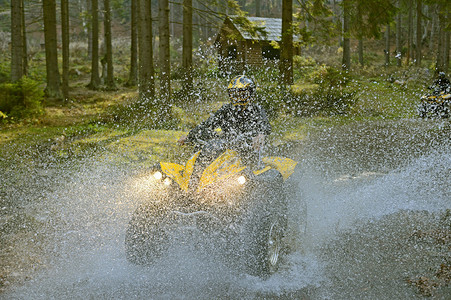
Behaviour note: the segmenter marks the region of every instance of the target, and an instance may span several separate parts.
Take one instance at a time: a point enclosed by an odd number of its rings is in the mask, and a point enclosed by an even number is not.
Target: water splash
[[[347,157],[338,144],[328,150],[344,159],[337,163],[332,156],[325,156],[320,140],[316,139],[309,145],[318,144],[309,151],[300,151],[303,157],[298,178],[300,192],[290,200],[295,203],[304,200],[308,203],[307,233],[298,242],[293,252],[286,256],[278,273],[265,280],[237,273],[203,248],[197,248],[195,239],[189,244],[172,246],[168,255],[149,267],[133,266],[126,261],[124,251],[124,236],[127,223],[140,198],[130,185],[132,172],[105,162],[86,161],[62,170],[46,166],[38,172],[49,174],[47,190],[39,190],[40,202],[26,202],[24,211],[35,219],[37,225],[16,246],[19,252],[37,256],[41,262],[39,271],[18,275],[29,279],[11,287],[1,295],[0,299],[80,299],[84,298],[117,299],[180,299],[184,298],[209,299],[223,297],[234,299],[276,298],[283,299],[311,298],[322,299],[335,289],[334,299],[359,294],[339,289],[331,279],[350,266],[339,262],[344,256],[320,255],[328,243],[365,221],[371,229],[367,236],[371,240],[378,231],[383,229],[384,218],[405,210],[423,210],[435,212],[451,207],[450,175],[451,154],[446,142],[434,141],[423,151],[418,152],[409,146],[398,144],[397,126],[385,135],[391,143],[399,146],[396,151],[386,145],[370,153],[379,160],[364,167],[356,157]],[[377,267],[371,257],[360,255],[361,268],[347,271],[350,278],[358,278],[366,267],[372,266],[372,276],[387,269]],[[357,135],[348,137],[356,151],[365,152],[368,144]],[[27,253],[28,245],[37,239],[42,235],[43,253]],[[362,244],[365,239],[361,237],[344,240],[345,246],[358,245],[364,250],[369,250]],[[406,224],[393,222],[386,227],[388,236],[397,238],[397,227]],[[386,165],[384,159],[395,152],[402,161],[392,165]],[[405,286],[394,286],[404,291],[398,295],[412,295],[414,291]],[[365,289],[361,281],[356,280],[355,289]],[[32,190],[43,186],[39,184],[26,187]],[[352,162],[351,166],[342,164],[343,160]],[[330,131],[328,136],[334,138],[336,132]]]

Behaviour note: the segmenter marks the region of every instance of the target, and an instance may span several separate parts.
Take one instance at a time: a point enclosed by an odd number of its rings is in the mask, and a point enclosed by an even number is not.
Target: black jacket
[[[450,86],[450,81],[446,78],[439,78],[434,81],[433,86],[434,88],[437,87],[441,90],[444,90]]]
[[[210,117],[201,123],[189,132],[187,139],[188,142],[195,142],[199,139],[204,140],[208,140],[213,138],[216,136],[215,129],[220,128],[224,138],[230,140],[240,136],[244,136],[249,140],[259,134],[269,135],[271,131],[271,126],[264,110],[260,105],[253,103],[248,104],[244,110],[239,106],[235,106],[230,103],[224,105]]]

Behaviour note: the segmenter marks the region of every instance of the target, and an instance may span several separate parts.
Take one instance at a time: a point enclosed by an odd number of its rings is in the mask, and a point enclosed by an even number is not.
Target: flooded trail
[[[451,294],[448,275],[448,284],[436,276],[443,264],[449,270],[451,258],[451,220],[449,213],[451,206],[451,127],[449,122],[428,122],[412,120],[360,123],[354,126],[325,130],[310,138],[301,149],[305,172],[301,181],[301,189],[308,204],[308,228],[305,246],[323,265],[321,287],[311,299],[423,299],[426,295],[435,299],[448,299]],[[437,286],[429,292],[420,289],[414,281],[422,277],[429,279],[426,289],[436,282]],[[442,239],[436,239],[438,233],[442,234]]]
[[[401,121],[372,122],[327,129],[312,135],[292,152],[293,157],[301,162],[296,177],[300,190],[291,200],[294,209],[303,200],[307,208],[307,227],[304,235],[292,237],[294,251],[285,257],[279,272],[265,280],[237,273],[222,263],[207,249],[199,248],[195,236],[189,244],[172,246],[168,255],[149,267],[133,266],[125,260],[123,240],[127,223],[140,198],[133,184],[133,173],[106,162],[96,162],[89,160],[68,166],[45,164],[36,165],[31,172],[8,170],[15,177],[7,183],[29,182],[14,186],[1,195],[5,204],[19,198],[22,206],[15,211],[3,204],[2,221],[2,256],[3,287],[0,299],[396,299],[420,299],[424,297],[412,281],[424,275],[433,280],[437,268],[450,257],[450,240],[445,238],[441,244],[425,233],[450,229],[451,221],[445,214],[445,209],[451,209],[451,127],[448,121],[399,120]],[[450,293],[449,285],[439,284],[432,292],[432,299],[445,299]],[[295,227],[297,218],[303,216],[293,209],[291,225]],[[294,227],[292,235],[300,234]]]

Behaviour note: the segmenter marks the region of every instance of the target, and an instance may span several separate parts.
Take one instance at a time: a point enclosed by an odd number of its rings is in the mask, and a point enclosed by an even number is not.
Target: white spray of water
[[[214,298],[251,299],[258,297],[301,298],[308,295],[314,298],[314,291],[322,286],[324,279],[323,268],[328,262],[321,261],[316,255],[316,249],[333,237],[338,232],[351,227],[355,221],[381,217],[404,209],[436,211],[451,207],[450,175],[451,155],[448,150],[434,152],[414,160],[408,165],[384,174],[362,174],[333,182],[324,183],[323,179],[307,169],[302,170],[298,179],[301,192],[290,201],[307,201],[307,234],[301,238],[297,249],[286,257],[279,272],[266,280],[236,273],[207,252],[190,245],[174,245],[166,256],[152,266],[142,267],[129,264],[125,259],[123,242],[125,229],[138,200],[123,172],[105,163],[97,163],[75,173],[71,180],[48,194],[45,203],[36,208],[35,217],[52,224],[44,229],[53,244],[49,249],[49,267],[38,274],[34,274],[26,284],[12,288],[0,297],[4,299],[150,299],[210,299]]]
[[[373,218],[377,218],[403,210],[425,210],[433,212],[451,208],[451,186],[447,183],[451,182],[451,154],[444,152],[436,152],[419,158],[406,167],[402,167],[385,174],[366,174],[345,180],[340,178],[331,184],[323,185],[318,181],[318,177],[306,174],[301,187],[308,202],[308,230],[314,245],[340,231],[347,229],[357,221]]]
[[[182,298],[210,299],[218,297],[245,298],[252,298],[259,293],[274,293],[279,294],[288,289],[296,290],[319,281],[317,274],[317,262],[308,257],[294,254],[289,257],[279,273],[267,280],[241,274],[225,265],[206,249],[198,248],[195,237],[189,245],[173,245],[168,253],[152,266],[135,266],[125,260],[124,237],[127,224],[142,195],[142,191],[137,193],[130,177],[106,163],[90,163],[73,174],[68,182],[46,195],[45,201],[32,209],[34,217],[50,225],[38,230],[38,234],[46,235],[50,243],[48,252],[49,268],[32,275],[32,279],[23,285],[12,288],[0,297],[7,299],[80,299],[84,298],[117,299],[178,299]]]

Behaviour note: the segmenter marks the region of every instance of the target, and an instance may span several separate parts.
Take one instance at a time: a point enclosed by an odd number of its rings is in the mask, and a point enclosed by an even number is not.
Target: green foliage
[[[331,9],[325,1],[295,1],[295,5],[299,5],[300,7],[294,15],[293,29],[295,34],[300,37],[300,41],[301,45],[307,45],[319,42],[329,44],[332,36],[337,36],[340,31],[340,27],[334,21],[332,17],[333,13]]]
[[[315,66],[316,64],[315,60],[312,57],[308,56],[302,56],[298,55],[293,57],[293,64],[294,68],[309,66]]]
[[[246,72],[246,73],[256,81],[257,88],[264,85],[265,86],[269,85],[270,86],[278,84],[279,74],[279,65],[278,61],[272,60],[267,60],[263,65],[257,66],[248,66]]]
[[[119,18],[122,22],[126,22],[130,21],[130,17],[131,1],[129,0],[112,0],[111,2],[111,6],[114,17]]]
[[[42,103],[44,98],[44,92],[36,81],[26,77],[24,77],[16,83],[6,83],[0,84],[0,110],[9,117],[13,119],[14,118],[20,119],[30,117],[41,115],[43,111]]]
[[[120,124],[136,130],[147,129],[168,129],[175,128],[179,125],[180,121],[176,116],[171,107],[162,107],[158,98],[153,98],[151,99],[132,99],[128,102],[123,104],[111,107],[103,118],[102,122],[109,123]]]
[[[346,114],[350,111],[357,101],[356,92],[346,92],[342,90],[338,89],[333,89],[325,90],[320,87],[314,91],[314,93],[305,95],[303,105],[305,109],[296,111],[298,114],[305,113],[310,114],[341,115]]]
[[[349,82],[350,78],[346,75],[348,74],[329,66],[322,65],[313,72],[311,76],[311,80],[312,82],[321,86],[327,89],[342,88],[346,86]]]
[[[348,113],[357,100],[356,93],[347,91],[346,88],[350,81],[350,76],[346,72],[338,70],[330,66],[325,66],[323,65],[311,74],[311,81],[318,86],[312,93],[306,93],[304,96],[304,101],[310,104],[313,104],[313,112],[317,111],[331,115],[344,114]]]
[[[260,88],[257,92],[257,96],[258,100],[267,111],[271,118],[275,117],[280,113],[297,116],[326,115],[338,115],[347,114],[357,102],[357,97],[355,92],[350,92],[345,88],[351,80],[347,74],[328,66],[321,66],[306,75],[307,81],[311,82],[310,84],[296,85],[290,90],[277,87],[278,86],[267,86]],[[299,59],[300,64],[304,62]]]
[[[244,11],[240,6],[237,1],[229,0],[228,2],[229,16],[233,21],[233,23],[239,25],[241,28],[243,30],[250,34],[254,38],[258,38],[267,36],[267,32],[264,25],[253,22],[248,19],[248,12]],[[231,33],[230,37],[233,38],[241,38]]]
[[[10,1],[4,1],[0,0],[0,31],[2,31],[7,32],[11,30],[11,26],[10,28],[11,22],[11,15],[9,12],[9,11],[11,7]]]
[[[297,55],[293,57],[293,62],[294,78],[303,78],[308,77],[310,73],[317,69],[316,68],[317,63],[313,57]]]
[[[350,25],[353,35],[357,37],[363,37],[380,39],[382,33],[382,27],[385,26],[393,20],[397,10],[394,4],[389,0],[375,0],[371,1],[361,0],[349,0],[346,2],[342,2],[343,5],[348,2],[350,13]]]
[[[298,116],[313,115],[329,115],[346,114],[356,102],[356,94],[345,91],[350,79],[348,75],[332,67],[326,66],[322,66],[318,67],[315,60],[308,56],[295,56],[293,62],[296,78],[299,78],[299,82],[290,89],[286,89],[278,85],[278,77],[279,75],[277,63],[267,63],[264,68],[251,69],[248,74],[256,80],[257,84],[257,102],[263,106],[271,119],[277,118],[279,113]]]
[[[0,56],[2,56],[0,59],[0,83],[3,83],[8,81],[10,76],[10,63],[9,58],[6,53],[0,53]]]
[[[265,85],[257,89],[256,94],[257,102],[266,110],[268,117],[272,120],[276,118],[279,112],[286,110],[290,101],[289,93],[285,90],[280,88],[281,87]]]

